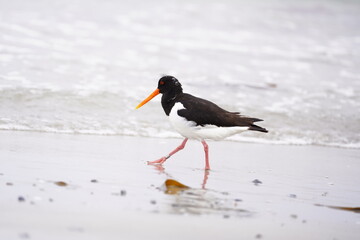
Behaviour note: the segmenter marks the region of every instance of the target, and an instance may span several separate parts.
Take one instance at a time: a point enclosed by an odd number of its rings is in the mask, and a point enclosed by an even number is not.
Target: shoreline
[[[232,142],[236,143],[268,145],[291,146],[302,146],[319,147],[332,148],[347,149],[360,150],[360,146],[359,143],[354,143],[342,144],[338,143],[330,144],[299,143],[279,141],[267,140],[256,141],[260,138],[244,137],[242,140],[236,139],[232,136],[222,140],[217,141],[215,140],[206,140],[212,142]],[[67,135],[85,136],[122,137],[127,137],[157,139],[183,139],[183,137],[177,133],[173,133],[178,136],[162,136],[158,137],[154,136],[142,135],[141,136],[129,134],[111,133],[101,133],[79,132],[63,132],[39,130],[25,129],[0,129],[0,132],[13,132],[36,133],[44,134]]]
[[[0,221],[0,238],[9,239],[101,239],[169,239],[199,238],[220,239],[357,239],[360,233],[360,216],[357,212],[335,209],[330,207],[359,207],[360,195],[358,188],[360,181],[359,149],[350,149],[316,146],[293,146],[235,142],[231,141],[209,142],[211,172],[204,172],[204,157],[201,143],[190,141],[184,149],[171,158],[161,167],[145,165],[147,160],[154,160],[166,154],[180,143],[181,139],[168,139],[122,136],[108,136],[10,131],[0,131],[0,157],[1,161],[0,178],[0,210],[3,216]],[[173,195],[165,193],[164,184],[167,179],[174,179],[191,188]]]

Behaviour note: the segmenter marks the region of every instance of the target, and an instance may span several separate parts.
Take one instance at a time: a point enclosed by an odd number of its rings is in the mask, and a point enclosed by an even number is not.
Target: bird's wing
[[[198,125],[204,126],[205,125],[215,125],[220,127],[243,126],[252,126],[254,122],[261,121],[261,119],[245,117],[246,116],[241,116],[239,112],[230,112],[225,110],[221,108],[215,104],[207,100],[195,97],[189,94],[183,94],[177,101],[181,101],[185,109],[178,110],[178,115],[185,118],[189,121],[194,121]]]

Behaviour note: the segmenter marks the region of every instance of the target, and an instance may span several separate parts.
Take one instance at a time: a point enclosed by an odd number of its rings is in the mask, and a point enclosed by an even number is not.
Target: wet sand
[[[201,142],[189,141],[185,149],[168,160],[162,167],[148,166],[145,161],[156,159],[166,154],[180,143],[182,139],[166,139],[112,136],[72,135],[29,132],[0,131],[0,239],[206,239],[358,239],[360,235],[360,218],[359,209],[352,209],[360,206],[360,150],[309,146],[262,145],[227,141],[209,142],[211,171],[204,172],[204,157]],[[166,179],[173,179],[189,187],[174,194],[166,193]]]

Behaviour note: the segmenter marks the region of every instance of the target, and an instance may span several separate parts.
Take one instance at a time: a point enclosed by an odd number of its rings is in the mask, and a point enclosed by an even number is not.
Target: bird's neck
[[[161,101],[162,106],[167,116],[170,114],[171,110],[175,103],[177,98],[182,94],[183,94],[182,90],[180,91],[171,91],[164,93],[163,93]]]

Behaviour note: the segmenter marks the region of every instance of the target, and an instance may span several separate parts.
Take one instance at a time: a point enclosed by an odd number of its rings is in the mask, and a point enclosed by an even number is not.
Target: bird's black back
[[[248,129],[258,131],[267,132],[266,129],[260,127],[253,124],[254,122],[263,121],[260,119],[241,116],[239,112],[230,112],[225,110],[213,103],[207,100],[190,95],[190,94],[183,93],[174,98],[174,103],[178,102],[182,103],[185,109],[178,110],[178,115],[185,118],[186,120],[195,122],[196,124],[201,126],[210,125],[214,125],[220,127],[233,127],[238,126],[251,127]]]

